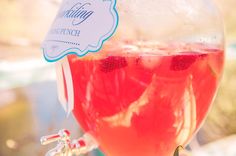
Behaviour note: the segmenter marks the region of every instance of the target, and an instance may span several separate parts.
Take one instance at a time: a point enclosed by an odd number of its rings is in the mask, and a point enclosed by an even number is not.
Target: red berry
[[[126,66],[127,66],[127,62],[125,58],[120,56],[110,56],[106,58],[101,60],[101,62],[100,67],[101,71],[106,72],[110,72],[116,69],[122,68]]]
[[[177,55],[172,58],[172,61],[170,67],[171,70],[179,71],[180,70],[185,70],[189,68],[196,60],[197,59],[203,58],[207,55],[205,54],[200,54],[196,53],[186,52],[181,55]]]

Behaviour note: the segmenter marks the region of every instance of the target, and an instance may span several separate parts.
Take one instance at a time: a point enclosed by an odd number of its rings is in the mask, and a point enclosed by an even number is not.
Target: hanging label
[[[116,30],[118,23],[118,14],[116,8],[116,0],[64,0],[54,21],[42,45],[44,56],[47,61],[51,62],[59,60],[68,54],[76,54],[81,57],[85,55],[89,52],[97,52],[102,46],[103,42],[110,38]]]

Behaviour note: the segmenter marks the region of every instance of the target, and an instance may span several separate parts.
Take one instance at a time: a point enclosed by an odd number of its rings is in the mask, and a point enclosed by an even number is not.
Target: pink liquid
[[[223,56],[223,51],[215,49],[201,49],[201,52],[193,51],[179,51],[182,53],[176,53],[167,55],[159,54],[154,52],[147,54],[137,53],[130,55],[126,55],[121,51],[115,51],[115,55],[97,59],[80,59],[76,56],[72,55],[68,57],[72,75],[74,90],[74,99],[75,107],[73,113],[79,123],[86,132],[90,132],[97,140],[101,148],[107,156],[172,156],[175,149],[178,145],[185,145],[202,122],[207,113],[216,91],[222,71],[224,54]],[[106,53],[109,52],[105,50],[98,53]]]

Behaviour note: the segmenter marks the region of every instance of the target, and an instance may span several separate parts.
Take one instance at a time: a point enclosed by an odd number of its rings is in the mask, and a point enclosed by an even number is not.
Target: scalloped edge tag
[[[65,56],[69,54],[75,54],[81,57],[85,55],[90,52],[98,52],[101,48],[104,42],[110,38],[114,33],[118,25],[119,18],[118,13],[116,9],[116,0],[64,0],[50,29],[45,39],[42,44],[43,53],[45,58],[48,62],[53,62],[57,61],[61,59]]]

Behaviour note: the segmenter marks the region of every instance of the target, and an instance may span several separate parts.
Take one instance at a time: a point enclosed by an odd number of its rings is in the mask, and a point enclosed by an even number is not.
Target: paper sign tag
[[[95,52],[99,51],[102,46],[103,42],[110,38],[116,30],[118,23],[118,14],[116,8],[116,0],[64,0],[54,21],[42,45],[44,55],[46,60],[50,62],[58,61],[59,60],[68,54],[76,54],[81,57],[85,55],[89,52]]]

